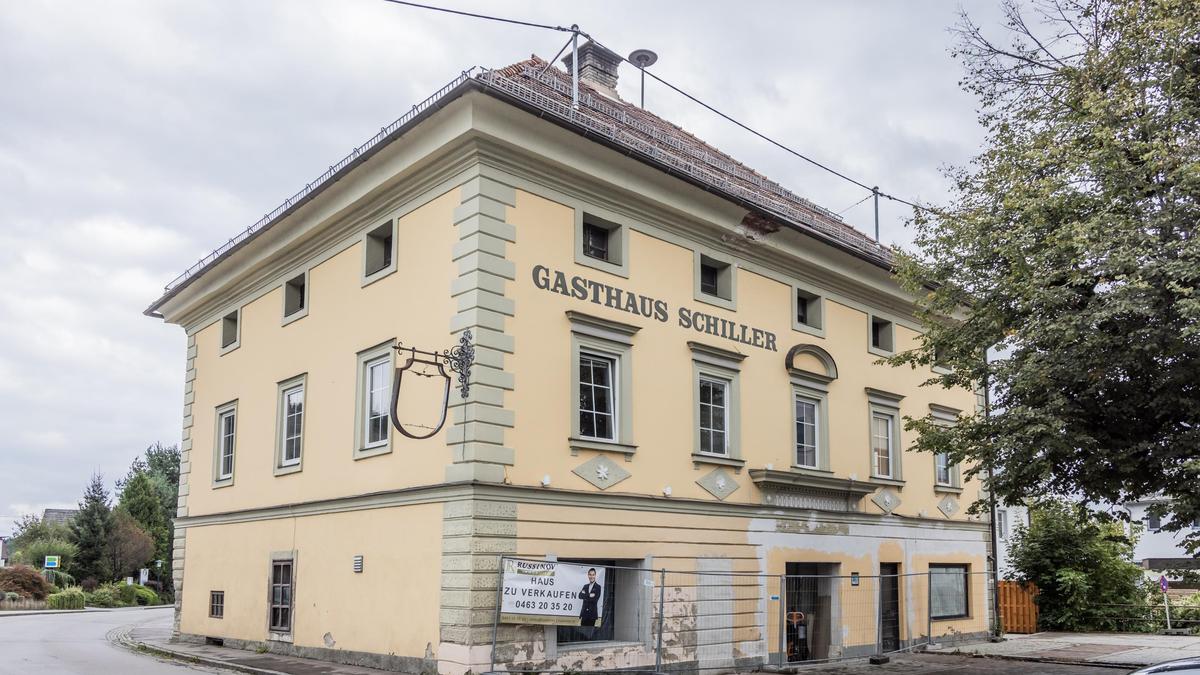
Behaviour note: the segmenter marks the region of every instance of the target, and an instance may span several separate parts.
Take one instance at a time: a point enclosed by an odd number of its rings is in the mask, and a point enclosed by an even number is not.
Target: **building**
[[[184,430],[174,569],[179,636],[416,672],[462,673],[496,667],[541,670],[652,666],[658,654],[674,669],[748,667],[762,662],[862,655],[944,636],[981,635],[990,623],[985,567],[989,524],[965,513],[980,491],[943,458],[910,452],[903,417],[932,415],[948,424],[977,405],[975,393],[919,386],[931,373],[880,365],[879,357],[914,346],[920,331],[912,302],[891,277],[891,254],[833,214],[786,190],[685,131],[615,96],[620,57],[590,42],[579,49],[578,108],[571,76],[535,57],[499,70],[464,73],[267,217],[173,281],[146,312],[183,327],[187,336]],[[604,630],[590,632],[497,622],[498,564],[502,555],[577,561],[607,572]],[[449,397],[449,421],[428,440],[411,439],[388,421],[393,372],[415,354],[396,347],[438,351],[456,346],[470,330],[475,357],[466,398],[430,365],[415,365],[400,382],[396,417],[414,437],[436,430],[443,394]],[[657,648],[653,570],[669,569],[664,649]]]
[[[1010,564],[1010,548],[1018,528],[1028,528],[1030,524],[1030,516],[1028,507],[1023,505],[1015,505],[1011,506],[998,506],[996,510],[995,523],[996,535],[998,547],[997,571],[1001,578],[1009,576],[1013,571]]]
[[[42,522],[47,524],[66,525],[79,513],[78,509],[62,509],[48,508],[44,510],[42,517]]]
[[[1158,572],[1171,570],[1200,569],[1200,559],[1188,553],[1183,544],[1183,539],[1200,527],[1200,521],[1194,521],[1182,530],[1168,531],[1163,529],[1164,518],[1149,512],[1150,506],[1166,501],[1161,497],[1153,497],[1142,500],[1127,503],[1122,506],[1129,514],[1128,528],[1131,534],[1137,537],[1137,543],[1134,550],[1134,561],[1145,569]]]

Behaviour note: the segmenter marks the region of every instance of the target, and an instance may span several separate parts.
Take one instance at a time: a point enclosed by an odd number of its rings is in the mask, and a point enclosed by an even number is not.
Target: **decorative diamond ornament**
[[[696,483],[718,499],[723,501],[740,487],[738,483],[721,468],[717,468],[696,481]]]
[[[951,518],[959,509],[958,501],[954,497],[947,495],[938,503],[938,508],[947,518]]]
[[[603,490],[619,483],[629,477],[632,474],[603,455],[597,455],[574,469],[573,472],[581,478],[599,489]]]
[[[883,488],[872,497],[871,501],[877,505],[884,513],[891,514],[900,505],[901,501],[898,495],[889,488]]]

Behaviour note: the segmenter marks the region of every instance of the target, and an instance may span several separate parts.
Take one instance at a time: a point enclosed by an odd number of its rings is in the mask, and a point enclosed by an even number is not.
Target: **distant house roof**
[[[790,191],[677,126],[640,107],[600,92],[583,78],[579,81],[579,106],[574,108],[571,76],[536,56],[499,69],[468,70],[379,132],[279,206],[194,264],[166,286],[163,295],[144,312],[153,316],[166,301],[260,233],[280,221],[429,116],[469,90],[477,90],[535,114],[594,141],[615,148],[636,159],[739,204],[751,211],[747,224],[770,232],[785,226],[795,229],[881,268],[891,270],[895,260],[892,251],[842,220],[838,215]]]
[[[42,523],[66,524],[80,512],[76,509],[54,509],[48,508],[43,511],[42,519]]]

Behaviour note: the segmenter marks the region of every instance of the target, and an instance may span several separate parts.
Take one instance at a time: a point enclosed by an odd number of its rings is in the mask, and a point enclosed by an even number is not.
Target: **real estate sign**
[[[601,626],[605,589],[605,568],[552,561],[505,559],[503,561],[502,580],[502,596],[500,622],[507,623],[582,626]]]
[[[45,556],[43,568],[46,569],[54,569],[60,567],[60,556],[54,555]]]

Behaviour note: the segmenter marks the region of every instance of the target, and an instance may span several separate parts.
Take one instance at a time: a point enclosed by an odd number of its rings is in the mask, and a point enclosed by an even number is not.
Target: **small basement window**
[[[232,349],[238,345],[240,337],[240,308],[227,314],[221,319],[221,348],[224,350]]]
[[[364,244],[365,248],[364,276],[369,277],[382,273],[392,268],[394,264],[394,221],[389,221],[369,231],[366,235]]]
[[[894,326],[892,322],[873,315],[870,319],[870,346],[876,350],[889,353],[894,351]]]
[[[701,255],[699,278],[700,292],[704,294],[728,300],[732,298],[731,286],[732,266],[728,263]]]
[[[307,273],[302,273],[284,283],[284,317],[290,317],[302,313],[307,307],[306,287],[307,277]]]
[[[820,296],[796,287],[795,292],[795,321],[796,327],[806,327],[817,330],[821,329],[823,325],[822,300]]]

